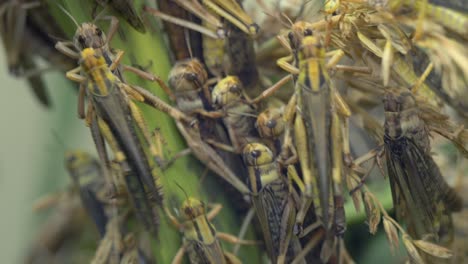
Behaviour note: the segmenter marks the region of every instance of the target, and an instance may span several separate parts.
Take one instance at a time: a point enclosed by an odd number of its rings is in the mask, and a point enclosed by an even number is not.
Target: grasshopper
[[[53,208],[52,212],[45,220],[43,224],[39,227],[39,231],[31,238],[32,242],[29,250],[27,252],[23,263],[38,263],[38,260],[42,260],[45,263],[50,263],[56,260],[60,254],[61,248],[71,240],[75,240],[79,235],[86,231],[86,225],[83,224],[87,221],[86,214],[83,209],[80,199],[75,192],[66,192],[65,194],[60,196],[60,200]]]
[[[144,11],[163,20],[163,21],[189,29],[193,32],[197,32],[201,33],[201,46],[203,59],[210,73],[216,77],[220,77],[224,75],[226,68],[224,65],[224,57],[225,53],[224,48],[224,40],[226,33],[220,18],[205,8],[197,0],[187,1],[176,0],[172,5],[177,5],[176,8],[183,7],[188,12],[201,20],[201,25],[181,18],[169,15],[158,10],[144,5]],[[189,58],[186,56],[181,59]],[[196,42],[192,44],[198,44]]]
[[[219,213],[222,207],[221,205],[215,205],[211,211],[207,213],[205,207],[204,203],[194,198],[187,198],[181,206],[180,211],[183,217],[183,221],[181,224],[173,214],[165,207],[166,214],[174,226],[184,234],[184,240],[183,245],[179,250],[171,263],[181,263],[185,252],[187,252],[191,263],[241,263],[241,261],[234,255],[223,250],[219,240],[222,239],[231,243],[237,243],[247,245],[255,245],[256,241],[248,241],[240,240],[233,236],[225,233],[217,232],[215,228],[210,221]]]
[[[80,57],[79,51],[81,51],[86,48],[92,48],[100,51],[100,52],[105,58],[107,64],[109,67],[113,63],[115,68],[111,71],[117,75],[122,82],[126,82],[122,74],[125,70],[133,73],[144,79],[157,82],[160,87],[165,91],[170,94],[169,88],[165,84],[160,78],[137,68],[120,63],[125,51],[111,49],[108,44],[113,38],[118,29],[119,23],[118,19],[114,17],[110,17],[110,26],[106,35],[99,27],[98,27],[93,23],[82,23],[80,26],[78,23],[69,12],[64,9],[63,7],[59,6],[64,13],[73,21],[77,28],[72,41],[61,42],[61,41],[57,42],[55,46],[57,50],[74,59],[79,59]]]
[[[243,154],[244,162],[248,168],[249,174],[249,186],[253,205],[261,226],[268,255],[273,263],[289,263],[302,249],[298,239],[293,233],[296,212],[295,203],[290,195],[288,185],[281,175],[273,154],[265,145],[258,143],[251,143],[246,145],[243,150]]]
[[[105,184],[102,175],[101,166],[98,161],[85,152],[79,151],[68,151],[65,155],[65,165],[72,179],[75,186],[79,191],[82,205],[90,216],[95,224],[102,238],[105,233],[105,228],[108,221],[108,217],[105,211],[105,205],[103,202],[103,192]]]
[[[185,59],[193,56],[195,58],[202,58],[203,56],[201,33],[193,31],[187,32],[186,33],[186,29],[175,24],[168,22],[164,21],[163,23],[166,34],[169,40],[170,49],[175,58],[174,60],[177,61]],[[172,17],[176,17],[180,19],[188,21],[192,21],[193,19],[191,15],[187,10],[180,8],[174,1],[170,0],[163,0],[158,2],[158,7],[162,14],[166,14]],[[190,41],[191,45],[190,49],[186,44],[187,42],[187,37]],[[149,8],[144,7],[145,10]]]
[[[212,74],[218,77],[223,76],[224,72],[230,75],[234,75],[238,76],[246,87],[250,89],[255,86],[258,78],[258,73],[255,62],[255,55],[252,38],[258,33],[259,28],[236,1],[230,0],[213,1],[211,0],[198,1],[194,0],[188,1],[183,1],[177,0],[178,4],[198,17],[205,23],[202,26],[164,14],[155,9],[145,7],[146,11],[164,20],[198,31],[206,36],[203,39],[203,46],[204,58],[208,68]],[[224,63],[223,57],[225,53],[229,59],[229,63]]]
[[[419,239],[428,238],[442,244],[447,243],[453,239],[453,230],[451,212],[461,209],[461,199],[448,185],[443,178],[439,169],[430,155],[430,145],[428,132],[425,128],[425,122],[418,117],[418,111],[413,96],[409,91],[395,90],[387,90],[384,97],[385,121],[385,155],[394,205],[398,219],[406,220],[409,234]]]
[[[81,83],[80,94],[88,96],[88,111],[85,118],[90,125],[92,135],[97,147],[100,158],[105,162],[103,168],[107,169],[108,160],[104,145],[103,135],[111,147],[119,163],[128,160],[129,167],[136,175],[135,179],[139,186],[143,186],[145,195],[150,208],[162,203],[162,195],[160,191],[158,176],[152,168],[137,136],[134,123],[143,131],[147,130],[137,106],[128,98],[127,91],[134,98],[139,97],[140,101],[149,100],[161,101],[141,88],[135,88],[119,81],[117,77],[111,72],[113,65],[109,68],[104,57],[91,48],[87,48],[82,51],[82,56],[79,67],[67,73],[67,78]],[[84,96],[80,96],[79,106],[80,117],[84,118]],[[107,171],[107,184],[113,182]],[[85,76],[78,74],[81,70]],[[152,231],[156,231],[155,225]]]
[[[177,107],[187,115],[192,116],[198,116],[200,126],[188,126],[181,122],[176,121],[176,125],[186,141],[194,155],[210,169],[227,181],[243,194],[248,194],[248,187],[241,181],[222,158],[211,146],[204,142],[208,134],[212,134],[212,129],[216,135],[216,124],[212,118],[222,117],[221,113],[206,110],[209,106],[207,99],[210,94],[206,89],[207,73],[201,63],[196,59],[189,59],[177,63],[171,70],[169,77],[169,86],[175,91]]]
[[[142,33],[146,32],[145,26],[142,19],[138,14],[133,5],[133,1],[127,0],[93,0],[98,4],[104,6],[104,7],[109,6],[117,13],[124,18],[127,22],[129,24],[136,30]]]
[[[217,83],[213,90],[211,95],[213,106],[217,109],[221,109],[225,114],[223,121],[227,129],[231,143],[233,147],[233,152],[240,153],[242,152],[242,147],[248,142],[256,140],[257,136],[254,128],[256,113],[256,108],[249,103],[247,98],[244,94],[243,85],[239,78],[235,76],[227,76]]]
[[[118,251],[123,251],[121,261],[137,257],[143,259],[147,258],[138,249],[133,240],[133,246],[126,242],[130,237],[135,240],[131,233],[125,234],[122,227],[114,220],[116,208],[115,201],[110,201],[109,197],[105,198],[105,183],[102,177],[101,168],[99,162],[86,153],[81,151],[68,151],[65,156],[66,167],[73,180],[75,186],[78,187],[82,204],[98,228],[102,240],[94,258],[94,263],[107,263],[103,259],[111,257],[118,253],[111,253],[111,244]],[[131,173],[127,164],[123,164],[117,167],[115,173],[121,173],[128,186],[128,193],[134,193],[130,198],[138,198],[141,188],[131,189],[133,179],[137,177]],[[140,203],[134,206],[138,212],[144,211],[141,207],[146,205],[144,201],[145,196],[140,194],[140,201],[137,199],[133,203]],[[121,242],[117,239],[121,239],[128,248],[127,250],[117,248]],[[150,229],[151,223],[144,223],[146,228]],[[146,220],[145,217],[142,221]]]
[[[50,99],[40,74],[49,69],[49,68],[40,69],[36,64],[34,58],[37,54],[51,63],[50,69],[56,67],[61,70],[66,71],[75,67],[75,63],[70,59],[54,50],[51,35],[55,37],[65,37],[64,33],[54,21],[51,17],[47,10],[47,4],[43,1],[19,0],[3,1],[0,5],[0,32],[6,53],[8,66],[10,73],[18,77],[26,77],[33,92],[41,104],[47,107],[51,106]]]

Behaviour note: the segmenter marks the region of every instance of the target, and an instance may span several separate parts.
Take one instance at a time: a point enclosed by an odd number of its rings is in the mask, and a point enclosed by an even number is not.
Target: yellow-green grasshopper
[[[104,201],[106,193],[105,192],[105,180],[102,173],[101,166],[97,160],[93,158],[86,152],[76,150],[74,151],[67,151],[65,155],[65,166],[73,181],[74,185],[79,191],[81,202],[83,206],[95,224],[102,238],[105,233],[106,224],[108,221],[108,217],[105,211],[105,203],[108,201]]]
[[[161,100],[143,89],[122,83],[111,71],[115,66],[108,67],[105,58],[92,48],[87,48],[82,51],[79,67],[67,73],[67,78],[81,83],[80,87],[79,110],[80,117],[84,118],[84,95],[86,94],[88,101],[88,107],[86,117],[87,122],[90,126],[92,135],[96,145],[100,158],[106,165],[102,167],[107,169],[109,163],[106,151],[104,138],[112,149],[118,163],[127,161],[130,168],[136,176],[135,178],[144,189],[143,191],[150,208],[154,208],[162,204],[162,195],[159,183],[159,178],[145,153],[141,142],[136,133],[136,126],[145,133],[149,134],[139,109],[130,99],[136,99],[143,102],[150,101],[153,106],[164,106],[160,109],[174,111],[181,115],[176,109],[172,109],[164,103],[160,105]],[[112,187],[112,180],[108,171],[106,176],[108,187]],[[156,232],[157,223],[155,221],[156,217],[152,218],[154,224],[151,231]],[[80,70],[84,75],[77,74]]]
[[[267,252],[272,263],[290,263],[294,258],[302,249],[298,238],[293,232],[296,215],[296,206],[290,193],[288,182],[282,177],[272,152],[265,145],[258,143],[251,143],[246,145],[243,150],[243,154],[244,162],[248,169],[249,175],[249,184],[251,199],[261,226]],[[303,260],[296,263],[305,263]]]
[[[187,198],[179,209],[184,221],[180,224],[176,217],[165,207],[166,214],[175,227],[179,229],[184,235],[184,241],[182,246],[174,258],[172,263],[181,263],[185,252],[187,252],[191,263],[220,263],[241,263],[241,261],[234,255],[223,250],[219,240],[222,239],[232,243],[238,243],[248,245],[253,245],[258,242],[240,240],[233,236],[225,233],[217,232],[215,228],[210,221],[219,213],[222,207],[221,205],[215,205],[211,211],[207,213],[205,207],[204,203],[194,198]]]
[[[120,199],[128,194],[131,201],[136,209],[137,215],[141,212],[146,212],[149,217],[140,220],[144,221],[151,218],[152,213],[150,208],[141,208],[146,206],[144,194],[141,194],[142,186],[134,186],[137,178],[129,169],[126,163],[112,169],[117,182],[122,180],[126,181],[127,191],[119,190],[118,197],[110,197],[106,192],[104,179],[99,162],[85,152],[79,151],[68,151],[65,155],[65,164],[68,171],[73,180],[75,186],[79,191],[81,202],[87,213],[97,227],[102,239],[97,250],[93,261],[96,263],[105,263],[107,258],[114,257],[122,260],[136,256],[145,261],[146,257],[143,253],[139,251],[137,245],[130,245],[129,250],[125,250],[123,246],[127,247],[126,238],[132,234],[126,232],[122,222],[125,217],[117,216],[118,210],[115,203],[122,204],[115,199]],[[144,222],[144,226],[150,229],[151,223]]]
[[[109,17],[110,21],[110,26],[106,35],[98,26],[92,22],[86,22],[79,25],[78,23],[69,12],[62,7],[59,6],[64,13],[73,21],[77,28],[72,41],[58,41],[55,46],[57,50],[70,57],[76,59],[80,58],[79,52],[86,48],[92,48],[100,51],[100,52],[105,58],[107,65],[110,66],[114,63],[112,72],[118,76],[121,81],[125,82],[123,75],[124,71],[132,72],[140,77],[150,81],[154,81],[158,83],[161,88],[171,95],[169,89],[159,77],[146,72],[132,66],[125,65],[120,62],[125,52],[121,50],[110,49],[109,43],[113,38],[118,29],[119,22],[117,18],[113,17]]]

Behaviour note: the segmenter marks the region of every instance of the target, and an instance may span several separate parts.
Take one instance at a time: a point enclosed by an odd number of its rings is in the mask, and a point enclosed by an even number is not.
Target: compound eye
[[[288,35],[289,40],[292,41],[294,38],[294,34],[291,32],[289,32]]]
[[[230,92],[238,94],[236,93],[240,93],[240,87],[238,85],[234,85],[230,87]]]
[[[311,29],[305,29],[304,32],[304,36],[311,36],[313,33]]]
[[[97,27],[95,32],[97,36],[101,37],[102,35],[102,30],[98,28]]]
[[[261,153],[259,150],[255,150],[251,151],[250,155],[254,158],[256,158],[260,157]]]
[[[86,47],[86,42],[85,38],[81,35],[78,37],[78,41],[79,43],[83,48]]]
[[[267,120],[266,126],[269,128],[274,128],[277,124],[276,120],[269,120],[268,122]]]

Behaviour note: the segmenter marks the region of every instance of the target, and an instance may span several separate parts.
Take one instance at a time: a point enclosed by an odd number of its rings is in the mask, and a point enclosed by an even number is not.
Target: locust
[[[204,55],[204,59],[210,72],[217,77],[222,77],[225,73],[238,76],[246,88],[250,89],[255,87],[258,79],[258,73],[255,61],[255,53],[253,45],[253,39],[259,30],[258,25],[254,23],[237,2],[232,0],[214,1],[210,0],[198,1],[194,0],[188,1],[182,1],[178,0],[176,3],[202,20],[203,22],[201,26],[192,22],[182,20],[176,17],[171,16],[146,6],[144,10],[164,20],[199,32],[203,34],[202,42]],[[228,58],[229,63],[225,63],[223,57],[225,54]]]
[[[103,237],[105,233],[106,224],[108,221],[108,217],[105,211],[105,193],[103,193],[105,184],[103,176],[99,162],[86,152],[76,150],[66,152],[65,157],[65,165],[76,189],[78,189],[82,204],[88,214],[92,219],[98,230],[101,237]]]
[[[65,194],[60,196],[60,201],[52,208],[53,210],[49,216],[45,219],[43,224],[39,227],[39,231],[31,237],[32,242],[30,247],[25,254],[24,263],[37,263],[38,259],[44,261],[44,263],[49,263],[53,260],[57,259],[56,255],[60,255],[61,248],[68,242],[75,239],[86,230],[86,225],[82,224],[87,220],[86,214],[82,207],[80,199],[76,193],[77,192],[66,192]]]
[[[126,82],[123,76],[124,71],[131,72],[144,79],[158,83],[161,88],[168,93],[170,93],[169,89],[159,77],[131,66],[120,63],[125,51],[110,48],[109,44],[115,35],[118,29],[119,23],[118,19],[114,17],[110,17],[110,26],[107,33],[104,33],[97,25],[92,22],[85,22],[80,25],[67,10],[60,6],[59,6],[64,13],[73,21],[77,28],[72,41],[58,41],[55,46],[57,50],[73,59],[79,59],[80,55],[79,52],[86,48],[92,48],[100,51],[100,52],[105,58],[107,65],[110,66],[113,62],[115,67],[112,71],[122,82]]]
[[[297,99],[297,113],[294,122],[294,128],[297,150],[306,186],[305,195],[320,194],[320,204],[321,210],[317,210],[321,215],[324,226],[328,230],[329,220],[328,205],[331,201],[332,185],[332,179],[336,190],[340,184],[343,170],[342,165],[343,160],[342,153],[347,144],[345,143],[339,114],[345,118],[350,115],[350,111],[335,88],[329,76],[324,59],[325,52],[317,36],[306,36],[302,42],[299,54],[299,68],[300,72],[296,84],[295,92]],[[319,191],[312,186],[319,184]]]
[[[177,8],[181,7],[194,16],[201,20],[201,24],[182,19],[168,14],[159,10],[144,5],[144,11],[165,21],[171,24],[180,26],[189,29],[191,29],[190,32],[197,32],[201,34],[201,46],[202,54],[194,54],[200,56],[199,59],[203,59],[208,69],[209,73],[219,78],[221,78],[227,69],[224,65],[224,56],[225,54],[224,47],[226,32],[223,28],[222,22],[219,16],[211,12],[205,7],[195,0],[189,1],[184,1],[178,0],[171,4],[176,6]],[[185,59],[190,56],[187,56],[180,59]],[[196,46],[197,42],[191,44]],[[184,44],[184,49],[188,46]],[[161,9],[164,5],[160,7]]]
[[[65,37],[64,33],[54,21],[51,17],[47,10],[47,4],[43,1],[17,0],[3,1],[0,5],[0,32],[6,54],[7,62],[10,73],[17,77],[22,77],[26,78],[34,94],[41,104],[47,107],[51,106],[51,102],[45,85],[40,75],[50,69],[56,68],[65,71],[69,70],[75,67],[74,61],[59,53],[54,49],[53,38],[50,36],[59,37]],[[49,61],[51,65],[44,68],[40,68],[35,60],[36,54]]]
[[[297,236],[293,234],[293,228],[295,223],[296,211],[295,204],[289,192],[289,188],[288,184],[281,174],[272,152],[265,145],[258,143],[248,143],[243,149],[243,156],[244,162],[248,169],[249,175],[249,186],[252,203],[261,226],[267,252],[272,263],[289,263],[302,249]],[[297,263],[306,263],[302,261]]]
[[[416,238],[421,239],[425,238],[441,244],[449,243],[453,237],[453,227],[451,213],[461,209],[461,199],[451,187],[444,180],[439,169],[430,154],[430,144],[428,131],[423,120],[419,118],[416,104],[411,92],[400,89],[394,90],[388,89],[384,96],[385,122],[385,131],[384,142],[385,156],[395,210],[396,210],[397,218],[406,222],[409,234]]]
[[[167,207],[165,209],[166,214],[174,226],[184,234],[183,245],[178,251],[172,262],[173,263],[182,263],[184,254],[187,253],[191,264],[192,263],[241,263],[241,261],[234,255],[223,250],[219,240],[222,239],[228,242],[249,245],[253,245],[257,243],[256,241],[250,241],[240,240],[233,236],[222,232],[218,232],[210,221],[219,213],[222,208],[220,204],[214,205],[210,212],[206,212],[206,207],[204,203],[194,198],[188,197],[181,206],[180,211],[184,222],[180,223]]]
[[[131,101],[127,92],[134,98],[139,95],[140,101],[149,100],[160,100],[140,88],[136,88],[140,92],[136,92],[135,88],[121,82],[111,71],[112,67],[108,67],[104,57],[91,48],[85,48],[81,54],[80,67],[67,73],[67,78],[81,83],[79,103],[79,116],[84,119],[84,93],[88,100],[88,107],[86,115],[86,120],[89,125],[100,157],[104,164],[103,168],[107,169],[108,160],[105,148],[104,138],[111,147],[118,162],[128,161],[129,166],[135,175],[134,179],[145,195],[149,208],[153,208],[153,213],[156,213],[156,206],[162,204],[162,195],[159,183],[159,177],[154,170],[143,149],[141,142],[136,133],[135,123],[143,132],[147,129],[140,113],[135,104]],[[112,180],[107,173],[106,178],[108,186],[112,189]],[[156,232],[157,223],[153,224],[152,232]],[[142,212],[139,217],[145,218]],[[155,215],[151,221],[155,221]],[[77,73],[81,71],[83,75]]]
[[[222,110],[224,114],[223,122],[227,129],[231,143],[233,147],[232,151],[236,153],[241,153],[243,146],[249,142],[256,140],[257,136],[254,126],[256,114],[257,113],[256,109],[248,100],[244,93],[243,84],[237,76],[227,76],[217,83],[212,92],[211,97],[214,108]]]
[[[93,0],[98,4],[105,7],[109,6],[117,13],[124,18],[127,22],[129,24],[136,30],[142,33],[146,32],[145,26],[142,19],[138,14],[133,5],[133,1],[127,0]]]
[[[222,156],[204,140],[212,135],[220,135],[220,137],[225,137],[219,130],[217,122],[213,119],[222,117],[222,113],[206,110],[211,108],[208,99],[210,95],[209,91],[206,89],[207,73],[202,64],[196,59],[188,59],[176,63],[169,73],[169,86],[174,90],[177,106],[185,115],[196,117],[199,121],[199,126],[188,126],[182,122],[176,121],[176,125],[188,144],[193,154],[211,170],[224,179],[243,194],[248,194],[248,187],[239,179],[238,174],[232,170],[227,159],[223,160]]]
[[[184,27],[165,21],[164,22],[164,28],[169,41],[170,50],[174,56],[174,60],[177,61],[189,58],[193,56],[195,58],[203,58],[202,41],[200,32],[192,31],[188,32]],[[158,7],[161,13],[187,21],[194,21],[193,17],[187,10],[180,8],[174,1],[168,0],[158,1]],[[190,47],[186,46],[187,38],[189,39]],[[147,7],[143,7],[146,11],[150,11]]]
[[[75,186],[79,191],[82,205],[97,227],[101,238],[101,241],[94,259],[94,263],[107,263],[103,259],[114,257],[121,259],[122,263],[126,259],[139,258],[143,260],[147,258],[142,252],[138,250],[133,234],[125,232],[121,222],[124,218],[119,219],[120,224],[115,221],[116,214],[119,197],[109,197],[105,192],[105,183],[99,162],[85,152],[79,151],[68,151],[65,155],[65,164]],[[127,192],[133,200],[137,212],[146,212],[151,216],[151,208],[141,208],[146,206],[144,194],[140,191],[143,187],[134,188],[136,175],[132,174],[127,164],[123,164],[118,166],[113,166],[114,174],[120,173],[128,188]],[[148,223],[144,222],[144,226],[150,229],[152,223]],[[122,190],[118,195],[122,197],[125,193]],[[141,220],[143,221],[152,218],[148,217]],[[116,181],[122,180],[116,176]]]

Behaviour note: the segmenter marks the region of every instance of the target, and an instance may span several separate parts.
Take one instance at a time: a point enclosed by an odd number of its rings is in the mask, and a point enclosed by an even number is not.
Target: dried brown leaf
[[[361,201],[362,193],[359,187],[359,184],[357,180],[353,177],[346,177],[346,182],[348,190],[352,190],[352,191],[351,195],[356,212],[360,212],[361,210]]]
[[[390,245],[390,247],[392,254],[395,254],[395,252],[399,245],[399,241],[398,234],[397,230],[391,221],[387,219],[388,218],[384,216],[383,219],[383,224],[386,235]]]
[[[371,234],[375,234],[379,225],[381,216],[379,208],[376,205],[373,197],[367,193],[364,193],[363,198],[364,196],[364,203],[366,211],[367,218],[369,226],[369,231]]]
[[[426,253],[433,256],[440,258],[450,258],[453,256],[452,251],[446,248],[432,243],[424,240],[416,240],[412,242],[417,246],[415,247],[417,247]]]
[[[423,264],[425,263],[423,260],[416,247],[413,240],[406,234],[402,236],[403,242],[404,245],[406,249],[411,260],[411,263],[419,264]]]

